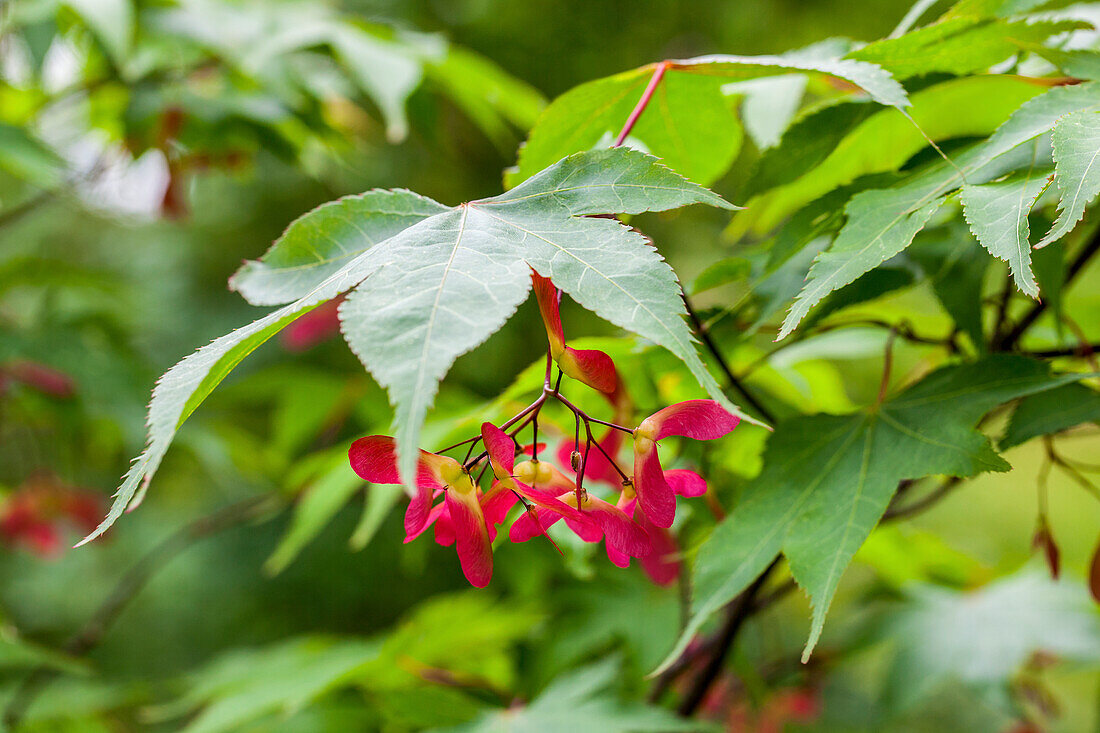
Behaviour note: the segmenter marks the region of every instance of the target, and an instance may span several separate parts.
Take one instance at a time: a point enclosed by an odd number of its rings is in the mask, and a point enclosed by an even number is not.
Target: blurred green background
[[[286,675],[274,702],[236,701],[260,711],[208,730],[403,730],[459,723],[470,712],[456,696],[462,685],[426,685],[424,673],[402,669],[400,648],[386,664],[410,674],[411,682],[380,671],[353,693],[334,683],[318,705],[280,706],[300,693],[290,681],[309,678],[308,652],[277,647],[303,636],[380,639],[419,650],[441,668],[472,666],[469,699],[492,704],[500,687],[529,700],[557,675],[614,652],[626,667],[614,682],[635,694],[678,632],[678,589],[653,587],[638,567],[621,572],[581,548],[568,548],[567,562],[535,541],[499,552],[493,586],[479,594],[465,586],[452,552],[426,540],[403,546],[400,510],[388,514],[365,549],[348,548],[363,508],[362,490],[281,573],[265,564],[287,528],[291,513],[279,508],[188,547],[152,578],[87,657],[33,703],[27,730],[178,730],[206,703],[248,691],[223,655],[259,649],[243,668]],[[156,377],[195,348],[258,316],[225,283],[243,259],[258,257],[294,218],[325,200],[375,187],[405,187],[451,204],[497,193],[524,130],[511,128],[512,140],[493,139],[446,97],[422,87],[410,98],[408,139],[388,142],[372,108],[333,154],[293,159],[261,149],[244,164],[193,170],[184,180],[186,211],[173,218],[156,209],[126,214],[65,192],[7,218],[4,212],[35,196],[19,183],[4,181],[0,199],[0,361],[30,360],[58,370],[72,380],[71,394],[49,394],[12,381],[0,395],[0,487],[12,493],[36,475],[107,498],[143,442],[144,407]],[[337,337],[297,351],[276,338],[247,361],[184,427],[143,505],[92,546],[44,555],[18,545],[0,551],[0,619],[10,651],[0,652],[0,679],[7,699],[32,660],[82,627],[130,566],[172,532],[223,505],[257,494],[275,494],[289,502],[345,441],[389,426],[388,400]],[[985,699],[948,683],[901,716],[882,709],[891,651],[868,630],[899,596],[898,577],[972,588],[1028,565],[1042,447],[1037,441],[1010,453],[1013,473],[980,477],[918,520],[877,532],[844,580],[819,656],[809,668],[782,661],[797,656],[807,628],[807,604],[798,592],[752,623],[733,661],[730,699],[716,697],[711,714],[736,731],[734,698],[764,710],[779,690],[814,689],[816,713],[792,730],[999,730],[1008,724]],[[905,0],[741,0],[737,2],[412,0],[341,3],[355,17],[442,37],[487,58],[549,99],[580,83],[661,59],[713,53],[772,54],[837,35],[869,40],[888,34],[910,4]],[[498,335],[456,364],[444,386],[426,436],[436,441],[504,390],[544,347],[537,314],[529,303]],[[1094,667],[1050,667],[1036,661],[1019,681],[1036,686],[1035,704],[1056,706],[1051,731],[1100,730],[1100,675]],[[713,210],[638,218],[686,282],[729,249],[721,234],[726,220]],[[822,397],[817,410],[858,402],[877,386],[882,339],[799,357]],[[1050,478],[1051,515],[1068,577],[1081,578],[1100,525],[1100,504],[1057,471]],[[926,324],[946,323],[929,291],[918,287],[875,304]],[[570,306],[570,333],[607,337],[615,331]],[[1100,441],[1094,431],[1072,439],[1069,454],[1096,462]],[[1100,289],[1082,285],[1071,307],[1100,317]],[[730,437],[726,462],[754,453],[759,434]],[[736,167],[716,188],[735,198],[744,169]],[[736,492],[739,471],[721,469],[727,496]],[[80,537],[80,527],[66,526],[63,548]]]

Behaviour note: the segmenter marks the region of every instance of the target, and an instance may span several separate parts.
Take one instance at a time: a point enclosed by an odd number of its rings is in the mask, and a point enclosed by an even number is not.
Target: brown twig
[[[1048,349],[1026,351],[1021,353],[1027,356],[1038,358],[1072,357],[1087,358],[1100,351],[1100,343],[1082,343],[1072,347],[1064,347]]]
[[[995,338],[994,350],[999,351],[1011,350],[1025,333],[1038,319],[1045,311],[1050,301],[1046,299],[1034,304],[1031,308],[1010,331],[1002,337]],[[1064,287],[1068,287],[1077,276],[1100,249],[1100,228],[1093,233],[1091,238],[1081,250],[1067,269]]]
[[[749,406],[755,410],[761,417],[770,423],[775,423],[776,416],[749,392],[732,370],[695,310],[686,295],[682,293],[682,297],[687,311],[695,331],[707,349],[711,353],[719,367],[727,379],[729,386],[737,391]]]
[[[751,585],[727,606],[726,619],[715,641],[714,652],[705,666],[694,679],[678,706],[679,714],[686,717],[693,714],[705,698],[712,684],[720,673],[726,657],[745,621],[752,615],[758,594],[766,583],[771,573],[780,562],[777,556]]]
[[[929,508],[953,490],[962,480],[957,477],[951,477],[946,480],[937,488],[928,494],[903,507],[890,506],[883,516],[881,521],[889,521],[909,517],[922,512]]]
[[[647,696],[650,703],[658,702],[676,679],[703,656],[715,650],[722,639],[722,629],[699,642],[685,653],[657,677]],[[797,587],[792,578],[788,580],[764,596],[758,596],[746,611],[749,616],[762,612],[781,600]],[[689,590],[687,582],[681,582],[681,595],[684,596]],[[680,578],[687,578],[686,574]],[[772,564],[778,562],[778,558]]]

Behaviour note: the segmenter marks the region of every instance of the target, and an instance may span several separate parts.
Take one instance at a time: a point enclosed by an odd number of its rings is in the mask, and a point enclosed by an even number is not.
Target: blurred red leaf
[[[75,393],[75,383],[69,375],[59,370],[34,361],[26,360],[17,360],[0,367],[0,375],[22,383],[48,395],[61,398],[71,398]]]
[[[282,345],[289,351],[299,352],[304,351],[334,336],[339,330],[338,308],[344,298],[340,297],[327,302],[302,316],[284,329],[281,335]]]

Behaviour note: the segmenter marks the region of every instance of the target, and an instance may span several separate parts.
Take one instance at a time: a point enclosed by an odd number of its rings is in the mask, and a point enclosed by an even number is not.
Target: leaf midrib
[[[872,445],[874,441],[874,423],[876,415],[872,413],[861,427],[867,431],[855,495],[852,499],[847,519],[842,534],[841,540],[833,552],[833,562],[826,575],[822,594],[826,600],[814,609],[814,626],[802,656],[802,662],[806,662],[816,643],[832,600],[829,588],[839,582],[837,571],[841,555],[847,553],[846,548],[855,520],[856,511],[865,489],[870,465]],[[853,436],[858,435],[858,429],[853,432]]]
[[[660,318],[644,303],[638,299],[613,279],[596,267],[567,248],[535,232],[521,226],[514,221],[494,215],[481,207],[477,207],[486,215],[550,245],[579,262],[583,264],[621,292],[639,307],[651,316],[655,322],[660,324],[673,341],[683,348],[685,345],[676,333],[664,320]],[[690,342],[686,346],[690,348]]]
[[[814,480],[803,489],[778,521],[774,523],[772,530],[765,534],[762,539],[755,544],[750,552],[750,557],[756,557],[761,547],[766,546],[778,534],[787,530],[790,524],[799,514],[808,497],[818,488],[828,472],[841,460],[849,444],[858,436],[862,422],[853,426],[847,423],[835,432],[830,434],[818,444],[807,448],[806,453],[811,454],[817,451],[821,445],[829,443],[838,435],[850,430],[851,434],[845,438]],[[718,590],[710,594],[706,602],[697,602],[701,606],[711,606],[713,597],[726,594],[725,589],[727,584],[723,584]]]
[[[1085,167],[1079,180],[1077,189],[1074,194],[1073,200],[1070,205],[1066,207],[1064,211],[1068,213],[1076,208],[1081,191],[1084,186],[1087,177],[1098,157],[1100,157],[1100,149],[1097,149]],[[1098,114],[1094,112],[1083,112],[1083,114]]]
[[[472,202],[480,208],[491,206],[503,206],[573,191],[606,188],[612,189],[621,188],[649,189],[674,193],[682,193],[684,188],[646,184],[612,183],[610,184],[591,184],[579,186],[565,187],[514,198],[501,198],[500,200],[488,199]],[[717,194],[711,194],[717,199]]]
[[[415,394],[420,395],[423,389],[428,355],[435,324],[446,282],[452,270],[455,258],[461,247],[461,243],[465,230],[469,207],[465,205],[462,209],[462,217],[455,238],[454,245],[444,268],[426,324],[426,331],[421,355],[418,364]]]

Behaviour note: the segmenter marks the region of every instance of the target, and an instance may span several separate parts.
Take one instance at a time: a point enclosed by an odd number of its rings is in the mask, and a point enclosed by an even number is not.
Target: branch
[[[113,591],[81,629],[65,643],[62,649],[67,655],[80,656],[97,646],[121,613],[154,575],[176,556],[200,540],[243,523],[260,515],[270,507],[275,496],[261,494],[223,507],[208,515],[196,519],[173,534],[139,560],[119,582]],[[56,671],[48,667],[38,667],[30,672],[19,685],[4,711],[3,722],[8,730],[14,730],[21,721],[32,703],[49,685],[57,675]]]
[[[1005,280],[1005,284],[1000,297],[997,302],[997,312],[992,331],[992,340],[995,344],[1000,338],[1001,339],[1008,321],[1008,309],[1015,287],[1012,273],[1007,273]]]
[[[1010,331],[1002,337],[995,339],[994,350],[1009,350],[1013,348],[1024,334],[1046,310],[1050,300],[1036,302],[1032,307]],[[1068,287],[1090,260],[1100,249],[1100,229],[1098,229],[1072,262],[1067,270],[1065,282],[1063,287]]]
[[[787,339],[751,362],[741,375],[742,380],[767,362],[778,353],[790,347],[802,344],[810,338],[836,330],[851,327],[875,327],[890,330],[898,337],[912,343],[942,347],[955,354],[960,350],[957,330],[942,338],[938,338],[917,334],[907,321],[892,323],[879,319],[869,318],[859,318],[859,319],[845,320],[814,327],[812,331]]]
[[[769,423],[776,423],[775,415],[757,400],[734,374],[729,365],[715,343],[685,294],[682,292],[682,298],[692,323],[696,332],[707,349],[712,355],[729,382],[729,386],[737,391],[748,405]]]
[[[678,707],[678,713],[686,717],[693,714],[705,698],[712,684],[720,673],[726,657],[743,624],[753,613],[756,597],[779,562],[778,556],[772,562],[751,585],[727,606],[726,620],[715,642],[715,651],[706,665],[696,677]]]
[[[943,482],[938,488],[921,498],[904,507],[893,506],[893,501],[880,521],[889,521],[913,516],[928,509],[953,490],[962,480],[957,477],[951,477]],[[902,495],[898,493],[895,498]]]
[[[1084,343],[1071,347],[1065,347],[1021,352],[1023,355],[1038,358],[1071,357],[1088,358],[1096,353],[1100,352],[1100,343]]]
[[[653,686],[647,696],[649,703],[657,703],[672,684],[671,683],[703,656],[718,648],[724,637],[725,629],[720,629],[699,642],[689,650],[685,651],[672,665],[657,677]],[[757,595],[755,599],[749,603],[745,611],[746,617],[762,612],[781,600],[798,586],[790,579],[764,596]],[[778,556],[764,573],[769,573],[778,562]],[[740,597],[727,605],[727,610],[740,601]],[[682,594],[685,589],[685,584],[681,582]]]

